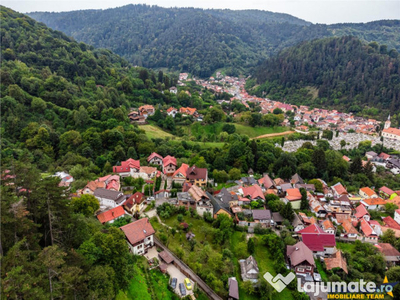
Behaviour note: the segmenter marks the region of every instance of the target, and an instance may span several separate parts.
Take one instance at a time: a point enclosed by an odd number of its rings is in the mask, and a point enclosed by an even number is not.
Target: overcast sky
[[[347,22],[365,22],[383,19],[400,19],[400,0],[332,0],[251,0],[247,1],[239,0],[145,0],[138,1],[126,0],[15,0],[2,0],[1,4],[20,12],[45,11],[67,11],[85,9],[103,9],[121,6],[133,3],[134,4],[144,3],[152,5],[158,5],[164,7],[188,7],[211,8],[248,9],[256,9],[287,13],[305,20],[315,23],[323,23],[327,24]]]

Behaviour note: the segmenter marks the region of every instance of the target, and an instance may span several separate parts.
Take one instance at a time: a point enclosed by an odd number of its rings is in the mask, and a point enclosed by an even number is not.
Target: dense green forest
[[[283,51],[275,57],[269,59],[259,66],[254,75],[259,86],[253,87],[252,91],[258,95],[268,95],[271,99],[280,100],[284,99],[290,103],[312,105],[318,107],[332,106],[344,111],[357,113],[364,112],[368,115],[374,115],[400,112],[400,58],[398,52],[394,49],[388,49],[386,45],[380,45],[374,42],[366,44],[354,37],[342,37],[340,38],[329,38],[305,42]]]
[[[109,49],[129,60],[132,64],[152,68],[167,68],[191,73],[197,76],[208,77],[217,69],[223,68],[229,76],[247,73],[267,57],[288,46],[294,45],[301,41],[336,35],[352,34],[368,41],[376,41],[400,49],[400,21],[382,21],[360,24],[315,25],[286,14],[273,13],[265,11],[251,10],[234,11],[230,10],[208,10],[189,8],[163,8],[155,6],[137,5],[130,5],[119,8],[102,10],[90,10],[55,13],[37,12],[28,14],[33,18],[88,44]]]

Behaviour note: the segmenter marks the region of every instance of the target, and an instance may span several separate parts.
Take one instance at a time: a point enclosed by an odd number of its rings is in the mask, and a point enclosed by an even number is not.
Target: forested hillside
[[[237,75],[241,73],[247,73],[262,60],[288,46],[292,46],[302,41],[336,35],[352,34],[369,41],[376,41],[400,49],[400,21],[383,21],[361,24],[315,25],[286,14],[273,13],[265,11],[249,10],[234,11],[230,10],[208,10],[189,8],[163,8],[155,6],[137,5],[129,5],[120,8],[101,10],[90,10],[55,13],[36,12],[28,14],[37,20],[93,46],[110,49],[136,65],[152,68],[167,68],[191,73],[197,76],[208,77],[217,69],[222,68],[226,70],[228,75]]]
[[[266,60],[257,70],[254,75],[259,85],[252,89],[256,95],[267,95],[272,99],[284,99],[290,103],[312,105],[319,107],[336,107],[342,111],[361,112],[371,115],[382,113],[395,112],[400,110],[400,58],[397,51],[375,43],[365,44],[360,40],[354,37],[343,37],[339,38],[330,38],[305,42],[283,51],[277,56]]]

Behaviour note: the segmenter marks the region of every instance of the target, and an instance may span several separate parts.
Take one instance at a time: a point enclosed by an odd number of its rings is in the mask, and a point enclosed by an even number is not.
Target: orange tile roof
[[[381,198],[377,197],[379,198],[368,198],[361,200],[364,202],[369,206],[376,205],[385,205],[386,203],[386,201]]]
[[[366,195],[370,197],[374,195],[376,195],[376,194],[371,188],[367,187],[364,187],[359,190],[361,191],[366,194]]]
[[[330,270],[334,268],[341,268],[347,275],[348,273],[347,264],[343,256],[341,251],[337,251],[331,258],[325,258],[325,263],[327,271],[328,270]]]
[[[125,212],[122,206],[117,206],[117,207],[102,213],[97,216],[97,217],[100,222],[104,224],[105,223],[111,221],[124,215],[125,213]]]
[[[287,189],[286,192],[287,193],[286,198],[287,199],[290,201],[302,200],[301,199],[302,196],[300,190],[296,188],[291,188],[293,189]]]
[[[134,245],[139,242],[143,240],[147,237],[152,235],[156,232],[155,231],[150,223],[148,218],[144,218],[138,220],[134,222],[121,227],[120,228],[124,233],[130,244]]]
[[[384,129],[383,132],[386,133],[400,136],[400,129],[394,128],[387,128],[389,129]]]

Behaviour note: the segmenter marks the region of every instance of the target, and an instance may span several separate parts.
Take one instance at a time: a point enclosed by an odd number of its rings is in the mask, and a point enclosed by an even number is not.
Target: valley
[[[23,14],[0,5],[1,39],[0,99],[1,103],[0,220],[1,297],[5,299],[102,299],[134,300],[221,299],[288,299],[305,300],[316,296],[306,289],[308,284],[349,283],[362,279],[378,286],[386,282],[400,282],[400,93],[399,20],[384,20],[360,24],[314,24],[286,14],[255,10],[175,8],[141,5],[129,5],[113,9],[75,11],[59,13],[37,12]],[[295,278],[280,291],[268,275]],[[400,285],[393,284],[394,299],[399,298]]]

